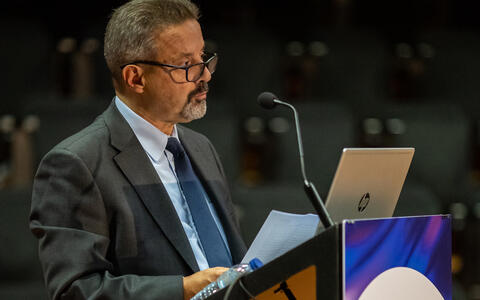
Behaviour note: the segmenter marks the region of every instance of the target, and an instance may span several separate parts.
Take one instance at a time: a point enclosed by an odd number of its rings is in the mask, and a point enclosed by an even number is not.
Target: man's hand
[[[220,267],[216,267],[214,268],[210,268],[193,274],[189,276],[183,277],[184,299],[187,300],[192,297],[207,285],[212,282],[216,280],[221,274],[228,270],[228,268]]]

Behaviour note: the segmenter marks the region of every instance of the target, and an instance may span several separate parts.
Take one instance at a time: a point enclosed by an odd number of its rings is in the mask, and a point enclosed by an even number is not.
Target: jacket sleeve
[[[115,274],[113,264],[108,258],[110,241],[109,234],[110,230],[109,225],[112,212],[108,211],[92,174],[82,159],[68,150],[55,148],[41,162],[34,181],[30,220],[31,231],[39,241],[39,255],[48,292],[50,298],[55,300],[66,299],[166,299],[170,300],[183,299],[183,283],[182,276],[141,276],[133,274]]]

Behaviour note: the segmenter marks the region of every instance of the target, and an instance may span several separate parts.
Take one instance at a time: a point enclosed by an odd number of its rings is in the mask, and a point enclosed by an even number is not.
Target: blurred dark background
[[[477,0],[379,0],[241,1],[195,0],[202,12],[201,18],[207,50],[219,53],[220,63],[211,85],[207,117],[187,125],[209,136],[222,157],[231,186],[246,241],[251,242],[270,209],[274,208],[292,212],[312,212],[310,205],[302,190],[293,123],[290,113],[280,108],[273,111],[264,111],[256,105],[256,97],[261,91],[269,90],[297,106],[303,131],[307,173],[325,198],[343,147],[416,147],[416,153],[396,210],[396,216],[451,213],[453,222],[453,259],[454,299],[480,299],[480,182],[480,112],[478,80],[480,76],[480,23]],[[1,51],[1,77],[5,87],[0,104],[0,254],[0,299],[45,299],[36,253],[36,243],[28,232],[27,222],[33,174],[42,156],[60,140],[86,126],[109,105],[114,94],[102,52],[104,27],[113,8],[125,1],[18,1],[3,5],[0,13]]]

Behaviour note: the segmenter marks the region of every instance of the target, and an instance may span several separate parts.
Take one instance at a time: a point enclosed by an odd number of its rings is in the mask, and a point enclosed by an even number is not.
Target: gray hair
[[[154,34],[172,25],[180,24],[187,20],[192,19],[198,20],[199,16],[199,10],[197,6],[188,0],[132,0],[115,9],[107,25],[105,34],[104,45],[104,57],[115,81],[121,82],[121,66],[138,59],[148,59],[155,56],[156,52],[156,48]]]

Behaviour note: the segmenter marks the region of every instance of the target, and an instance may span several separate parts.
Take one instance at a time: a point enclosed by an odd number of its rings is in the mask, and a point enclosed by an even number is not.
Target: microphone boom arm
[[[302,141],[301,133],[298,114],[297,111],[294,106],[286,102],[281,101],[277,99],[272,100],[278,104],[284,105],[288,107],[293,110],[295,123],[296,132],[299,150],[300,159],[300,163],[302,175],[304,182],[308,182],[306,175],[304,160],[303,142]]]
[[[295,123],[297,139],[298,143],[300,160],[300,164],[302,175],[304,182],[304,189],[311,202],[320,218],[320,220],[324,226],[324,228],[329,228],[334,224],[329,215],[324,204],[315,187],[313,183],[308,180],[306,174],[304,160],[304,153],[298,114],[294,106],[286,102],[281,101],[277,99],[273,99],[274,103],[283,105],[288,107],[293,110]]]

